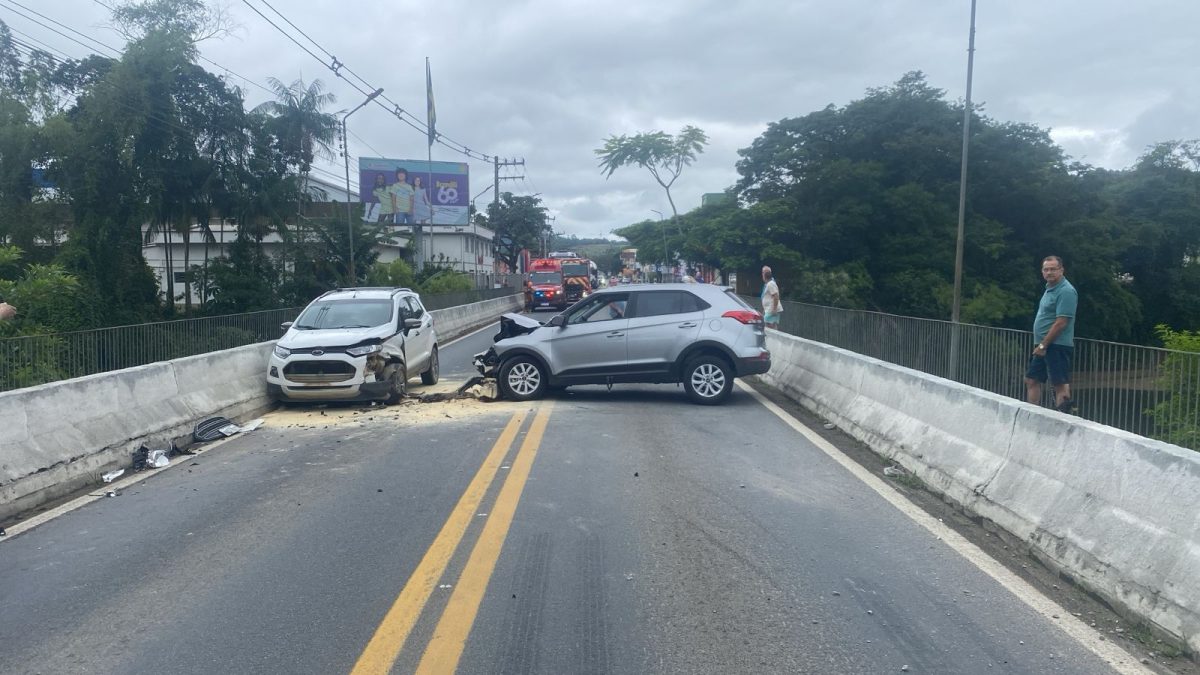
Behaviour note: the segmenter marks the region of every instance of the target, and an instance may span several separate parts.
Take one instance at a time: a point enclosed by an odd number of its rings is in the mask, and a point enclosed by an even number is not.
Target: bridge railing
[[[1034,344],[1032,332],[967,324],[958,324],[958,364],[950,363],[956,325],[951,322],[785,301],[779,330],[1014,398],[1025,399],[1024,375]],[[1200,449],[1200,354],[1168,349],[1076,338],[1071,389],[1080,417],[1194,449]],[[758,306],[758,298],[744,298],[754,306]],[[1043,403],[1050,404],[1048,387]]]
[[[295,307],[237,314],[183,319],[61,333],[6,338],[0,339],[0,392],[251,344],[277,338],[282,334],[280,324],[294,319],[303,308]],[[520,293],[520,288],[490,288],[461,292],[422,296],[422,302],[431,311]]]

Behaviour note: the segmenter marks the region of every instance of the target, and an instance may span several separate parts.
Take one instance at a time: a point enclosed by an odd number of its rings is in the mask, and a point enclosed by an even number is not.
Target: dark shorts
[[[1049,378],[1050,383],[1056,385],[1070,383],[1071,370],[1073,353],[1073,347],[1052,344],[1047,347],[1045,356],[1032,356],[1027,369],[1026,378],[1045,383]]]

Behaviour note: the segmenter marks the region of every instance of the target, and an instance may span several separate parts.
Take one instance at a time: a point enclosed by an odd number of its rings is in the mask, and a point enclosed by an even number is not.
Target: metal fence
[[[251,344],[277,338],[282,334],[280,324],[294,319],[303,308],[289,308],[239,314],[188,319],[61,333],[0,339],[0,392]],[[429,309],[441,309],[515,294],[520,289],[498,288],[423,296],[421,301]]]
[[[845,349],[1006,396],[1025,400],[1024,375],[1034,344],[1031,332],[950,322],[820,306],[785,301],[779,327],[781,331]],[[1200,354],[1196,353],[1076,338],[1071,389],[1079,414],[1086,419],[1194,449],[1200,449]],[[952,342],[958,330],[958,367],[951,363]],[[757,307],[757,297],[744,299]],[[1050,404],[1048,390],[1042,404]]]

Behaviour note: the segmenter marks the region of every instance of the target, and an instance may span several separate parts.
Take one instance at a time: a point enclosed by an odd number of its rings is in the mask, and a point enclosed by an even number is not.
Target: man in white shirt
[[[764,322],[768,328],[778,328],[781,313],[783,309],[778,285],[774,279],[770,266],[762,266],[762,277],[764,284],[762,291],[761,298],[764,316]]]

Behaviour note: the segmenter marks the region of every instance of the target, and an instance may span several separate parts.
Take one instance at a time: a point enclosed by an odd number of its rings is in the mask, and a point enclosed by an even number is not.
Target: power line
[[[23,13],[18,9],[7,7],[10,11],[25,19],[45,28],[83,47],[91,52],[94,48],[46,24]]]
[[[329,56],[331,62],[327,63],[250,3],[249,0],[241,0],[249,7],[278,31],[307,53],[364,96],[377,88],[355,73],[343,62],[308,35],[266,0],[259,0],[285,22],[303,36],[319,50]],[[428,125],[383,94],[374,103],[387,111],[384,101],[393,106],[389,111],[399,119],[421,133],[428,135]],[[473,150],[467,146],[439,132],[435,136],[435,142],[471,158],[486,162],[492,162],[495,157]],[[365,90],[349,80],[342,72],[343,70],[349,75],[366,86]]]

